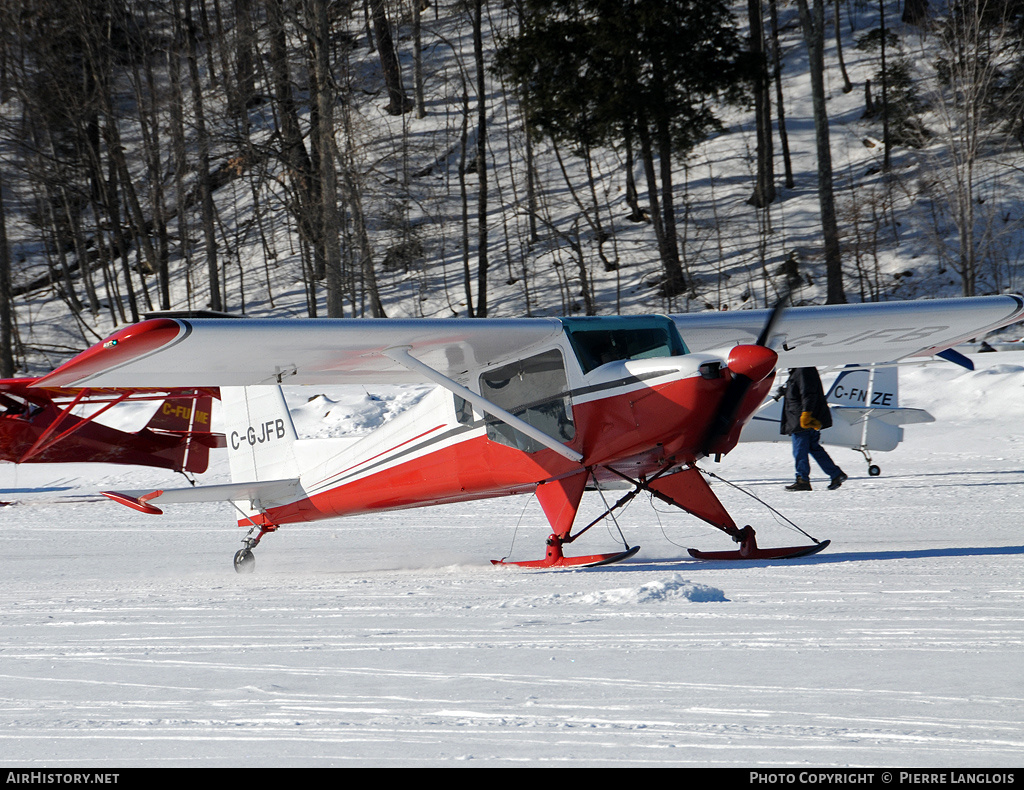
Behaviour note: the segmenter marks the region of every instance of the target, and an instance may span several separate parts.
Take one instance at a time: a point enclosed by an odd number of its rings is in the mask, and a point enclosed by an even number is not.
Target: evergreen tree
[[[739,34],[728,3],[717,0],[523,0],[519,34],[503,43],[498,54],[497,66],[525,88],[522,103],[533,132],[588,148],[603,144],[638,143],[644,161],[651,211],[665,273],[662,289],[667,296],[681,292],[686,286],[677,244],[672,175],[672,158],[684,156],[722,124],[715,113],[715,103],[744,100],[754,72],[754,63]]]

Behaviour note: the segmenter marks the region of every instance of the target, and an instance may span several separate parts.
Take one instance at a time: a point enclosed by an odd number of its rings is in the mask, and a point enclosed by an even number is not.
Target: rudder
[[[208,394],[172,397],[163,401],[144,428],[159,435],[178,437],[178,443],[169,456],[175,470],[197,474],[205,473],[209,464],[209,452],[212,447],[220,446],[221,436],[211,431],[213,397]]]
[[[299,477],[293,445],[298,438],[281,386],[252,386],[248,387],[221,387],[221,398],[225,421],[225,431],[231,477],[234,482],[275,480]]]

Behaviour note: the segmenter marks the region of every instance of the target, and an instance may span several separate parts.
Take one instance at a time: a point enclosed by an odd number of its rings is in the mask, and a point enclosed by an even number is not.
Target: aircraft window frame
[[[588,373],[604,364],[615,361],[685,355],[689,352],[672,319],[662,316],[626,317],[622,316],[562,319],[573,350],[584,374]]]
[[[486,399],[560,442],[569,443],[576,435],[564,355],[556,348],[511,363],[486,370],[479,375],[480,394]],[[530,453],[545,449],[543,445],[496,418],[488,416],[486,420],[486,436],[493,441]]]
[[[473,407],[471,403],[457,394],[453,394],[456,421],[460,424],[467,425],[471,425],[475,419]]]
[[[26,419],[33,413],[33,404],[27,399],[21,396],[10,393],[0,393],[0,417],[6,417]]]

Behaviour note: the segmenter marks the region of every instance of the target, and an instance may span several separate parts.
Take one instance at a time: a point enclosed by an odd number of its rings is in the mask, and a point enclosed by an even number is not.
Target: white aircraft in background
[[[924,409],[900,407],[898,401],[898,369],[893,366],[872,368],[853,368],[841,371],[826,394],[834,424],[821,432],[821,442],[826,445],[851,448],[861,453],[868,464],[868,475],[880,476],[880,467],[872,462],[871,451],[886,452],[895,449],[903,439],[903,424],[934,422],[934,417]],[[766,401],[743,430],[741,441],[780,442],[790,438],[779,433],[782,414],[781,392]]]

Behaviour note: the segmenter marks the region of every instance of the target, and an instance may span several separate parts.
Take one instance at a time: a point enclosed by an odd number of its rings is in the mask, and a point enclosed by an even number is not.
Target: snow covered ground
[[[908,426],[906,440],[895,452],[875,455],[883,476],[870,479],[860,456],[844,448],[832,452],[852,478],[840,491],[784,492],[793,470],[786,444],[743,445],[712,470],[766,501],[810,534],[833,544],[817,556],[794,561],[714,564],[690,560],[684,547],[732,548],[730,541],[692,518],[635,501],[619,521],[629,540],[644,548],[620,565],[579,571],[537,572],[492,568],[488,559],[539,557],[547,530],[536,502],[526,497],[287,527],[263,540],[253,576],[236,576],[230,563],[242,534],[224,506],[175,508],[162,517],[145,516],[109,503],[17,505],[0,509],[0,765],[36,768],[164,766],[816,766],[1015,767],[1024,756],[1024,689],[1019,676],[1024,637],[1024,353],[978,354],[976,373],[944,364],[903,370],[900,395],[905,405],[930,409],[937,423]],[[161,480],[161,472],[108,467],[3,467],[0,487],[131,485]],[[754,524],[764,546],[807,542],[754,500],[728,486],[715,484],[739,522]],[[587,553],[615,545],[602,533],[582,542]],[[600,512],[600,498],[588,494],[584,516]]]

